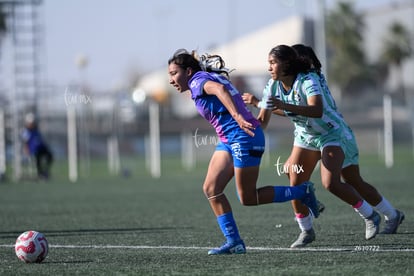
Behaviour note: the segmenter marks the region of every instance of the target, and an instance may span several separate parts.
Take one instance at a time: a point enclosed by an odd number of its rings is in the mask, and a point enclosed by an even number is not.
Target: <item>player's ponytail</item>
[[[198,57],[199,63],[203,71],[211,72],[215,72],[220,74],[224,74],[225,76],[229,77],[230,72],[234,71],[225,67],[225,63],[221,56],[217,55],[211,55],[206,53]]]
[[[322,66],[320,62],[312,48],[308,46],[301,44],[296,44],[291,47],[295,50],[296,54],[297,53],[298,57],[302,64],[304,64],[308,71],[313,71],[319,74],[321,73],[321,68]]]
[[[232,70],[225,68],[225,63],[221,56],[217,55],[210,55],[208,54],[198,55],[194,49],[191,53],[184,49],[178,49],[169,60],[168,64],[174,63],[184,69],[191,67],[195,72],[199,71],[214,72],[228,76]]]

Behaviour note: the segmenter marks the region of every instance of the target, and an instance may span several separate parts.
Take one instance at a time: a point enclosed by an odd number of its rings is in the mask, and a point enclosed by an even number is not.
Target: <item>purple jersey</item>
[[[22,133],[22,137],[24,142],[28,144],[27,145],[29,149],[31,155],[35,155],[39,150],[40,148],[44,147],[44,143],[41,135],[37,128],[31,129],[25,128]]]
[[[194,101],[198,112],[214,127],[219,138],[222,142],[227,143],[230,137],[235,137],[238,131],[244,132],[239,126],[235,119],[231,115],[226,108],[215,95],[209,95],[205,93],[203,88],[205,83],[208,81],[212,81],[220,83],[224,85],[231,95],[239,113],[256,128],[260,125],[260,123],[247,108],[240,94],[227,78],[217,73],[211,73],[203,71],[199,71],[190,79],[189,84],[192,98]]]

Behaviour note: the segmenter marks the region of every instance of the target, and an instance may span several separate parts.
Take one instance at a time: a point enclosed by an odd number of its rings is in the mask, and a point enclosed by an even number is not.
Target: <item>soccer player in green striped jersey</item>
[[[375,237],[378,232],[381,218],[376,211],[384,215],[386,225],[381,233],[388,234],[396,233],[398,227],[404,218],[404,214],[396,209],[371,185],[364,181],[359,172],[357,143],[351,130],[338,111],[325,79],[321,71],[321,65],[312,48],[302,45],[295,45],[291,47],[284,45],[278,45],[269,52],[269,70],[271,77],[263,92],[263,97],[261,101],[249,94],[242,95],[244,100],[247,104],[252,104],[262,109],[258,117],[262,122],[262,126],[266,127],[272,113],[289,117],[295,127],[293,148],[290,156],[283,166],[288,168],[301,165],[301,172],[287,171],[292,186],[310,179],[318,161],[321,160],[321,180],[324,187],[336,196],[353,207],[365,221],[366,226],[365,237],[368,240]],[[293,201],[292,204],[301,232],[298,238],[290,247],[303,247],[315,240],[315,233],[313,227],[312,216],[307,208],[297,201]]]

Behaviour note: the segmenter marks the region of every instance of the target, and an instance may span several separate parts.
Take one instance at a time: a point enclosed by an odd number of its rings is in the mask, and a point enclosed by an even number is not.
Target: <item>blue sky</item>
[[[263,0],[249,1],[227,0],[211,0],[205,2],[190,0],[62,0],[44,0],[43,10],[44,14],[46,52],[46,76],[49,82],[65,85],[83,78],[95,89],[109,90],[124,83],[132,72],[144,73],[166,66],[167,59],[178,48],[197,49],[204,51],[212,46],[221,44],[275,22],[296,14],[313,16],[316,11],[316,0]],[[389,2],[394,0],[361,0],[355,3],[359,10]],[[75,62],[81,56],[86,57],[88,61],[87,67],[81,72]],[[336,1],[326,0],[328,7],[332,7]]]

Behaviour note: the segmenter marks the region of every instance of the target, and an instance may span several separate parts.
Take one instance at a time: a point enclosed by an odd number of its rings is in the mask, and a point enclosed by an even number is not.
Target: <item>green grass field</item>
[[[223,243],[223,238],[201,189],[206,167],[206,163],[198,164],[194,172],[186,172],[181,169],[179,160],[171,158],[163,161],[163,176],[159,179],[153,179],[147,174],[143,160],[129,160],[127,166],[133,171],[128,178],[110,176],[106,170],[104,161],[92,163],[90,176],[75,183],[68,182],[65,166],[56,163],[53,179],[49,182],[0,183],[0,275],[414,275],[414,224],[412,217],[414,210],[413,160],[411,152],[407,150],[396,153],[396,165],[391,169],[386,169],[378,157],[365,155],[361,157],[361,170],[366,179],[377,187],[395,206],[405,212],[406,218],[396,235],[378,236],[370,241],[364,241],[364,223],[354,210],[321,188],[318,171],[314,176],[318,198],[327,205],[325,211],[315,222],[317,240],[304,250],[292,250],[288,248],[296,238],[299,232],[289,203],[250,207],[241,206],[237,200],[233,182],[228,186],[226,193],[231,201],[240,232],[248,248],[246,255],[207,256],[208,249]],[[14,253],[14,242],[19,234],[30,229],[37,230],[46,234],[50,247],[48,256],[42,264],[26,264],[18,260]],[[259,185],[287,185],[287,177],[277,175],[274,166],[262,167]]]

